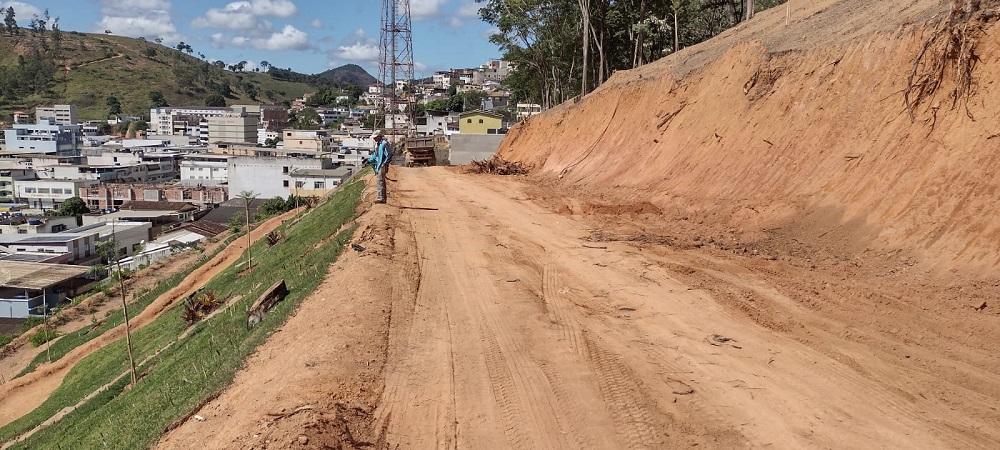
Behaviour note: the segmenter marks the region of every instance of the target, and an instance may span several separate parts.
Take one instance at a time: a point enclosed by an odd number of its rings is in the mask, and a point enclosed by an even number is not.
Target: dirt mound
[[[1000,221],[994,197],[1000,185],[994,174],[1000,161],[992,150],[1000,123],[991,101],[997,89],[1000,36],[989,22],[975,49],[974,89],[966,105],[955,106],[948,96],[957,81],[952,69],[943,72],[942,87],[915,108],[915,122],[908,117],[903,96],[916,58],[949,11],[940,1],[916,1],[902,7],[897,1],[821,1],[794,9],[791,26],[784,28],[784,10],[780,7],[717,39],[640,69],[620,74],[577,104],[561,106],[516,126],[498,152],[504,159],[529,163],[544,177],[559,177],[561,186],[601,197],[606,203],[651,202],[670,216],[694,221],[707,230],[721,230],[756,241],[772,229],[798,230],[795,239],[814,242],[832,234],[844,238],[831,243],[847,254],[872,249],[906,251],[929,268],[940,271],[961,267],[988,270],[1000,265]],[[747,41],[768,28],[778,29],[762,41]],[[893,20],[870,22],[875,15]]]

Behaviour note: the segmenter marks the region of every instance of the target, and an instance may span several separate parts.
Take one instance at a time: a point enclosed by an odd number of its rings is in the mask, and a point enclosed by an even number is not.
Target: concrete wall
[[[474,160],[481,160],[490,159],[496,152],[506,135],[464,134],[453,134],[451,137],[451,148],[449,160],[451,164],[459,165],[471,163]]]

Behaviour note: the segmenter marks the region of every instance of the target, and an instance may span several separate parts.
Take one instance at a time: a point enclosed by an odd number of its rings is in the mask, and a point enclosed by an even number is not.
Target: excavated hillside
[[[775,8],[714,40],[633,71],[617,74],[599,89],[573,104],[565,104],[514,128],[499,151],[503,157],[536,165],[540,173],[575,191],[593,192],[606,204],[651,203],[670,218],[695,221],[704,228],[730,231],[740,243],[758,242],[781,233],[804,243],[810,252],[819,247],[851,257],[867,251],[903,251],[922,267],[942,273],[955,269],[977,270],[987,275],[1000,264],[1000,216],[997,204],[1000,89],[994,83],[1000,80],[1000,34],[993,32],[996,2],[983,2],[981,11],[956,26],[957,39],[972,47],[972,61],[963,61],[942,46],[942,38],[929,45],[918,68],[913,67],[922,50],[937,34],[949,11],[944,0],[897,1],[845,0],[809,2],[793,1],[788,27],[784,7]],[[915,106],[912,121],[903,98],[909,83],[915,99],[921,75],[942,61],[946,64],[931,76],[942,85]],[[962,94],[961,73],[970,68],[967,96]]]

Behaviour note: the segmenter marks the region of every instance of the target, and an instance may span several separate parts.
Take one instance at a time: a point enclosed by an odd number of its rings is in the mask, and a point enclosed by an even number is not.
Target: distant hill
[[[320,80],[327,80],[339,84],[352,84],[362,86],[368,86],[375,82],[376,78],[371,75],[363,68],[355,64],[349,64],[320,73],[314,76]]]
[[[220,62],[213,64],[192,55],[204,56],[191,47],[185,48],[187,53],[149,41],[117,36],[68,32],[34,34],[22,29],[22,35],[0,35],[0,122],[9,120],[14,111],[33,113],[34,106],[71,103],[77,105],[80,120],[102,119],[108,116],[108,96],[114,96],[119,100],[125,115],[147,114],[152,105],[150,92],[160,92],[169,106],[202,106],[209,95],[221,94],[228,104],[249,103],[277,103],[293,99],[317,90],[317,86],[308,82],[277,79],[269,74],[257,72],[233,72]]]

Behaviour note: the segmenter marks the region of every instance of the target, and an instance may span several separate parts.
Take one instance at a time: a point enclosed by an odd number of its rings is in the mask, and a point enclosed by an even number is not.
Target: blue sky
[[[260,61],[306,73],[317,73],[348,63],[357,63],[377,77],[378,44],[382,1],[376,0],[240,0],[232,1],[198,0],[0,0],[1,7],[13,6],[20,26],[26,26],[33,15],[48,9],[52,18],[58,17],[63,31],[103,32],[109,30],[116,35],[164,39],[163,44],[172,46],[183,41],[210,59],[233,63],[246,60],[252,70]],[[464,67],[474,67],[499,56],[497,48],[488,42],[490,27],[479,20],[475,0],[410,0],[413,23],[414,59],[418,76],[428,76],[436,70]]]

